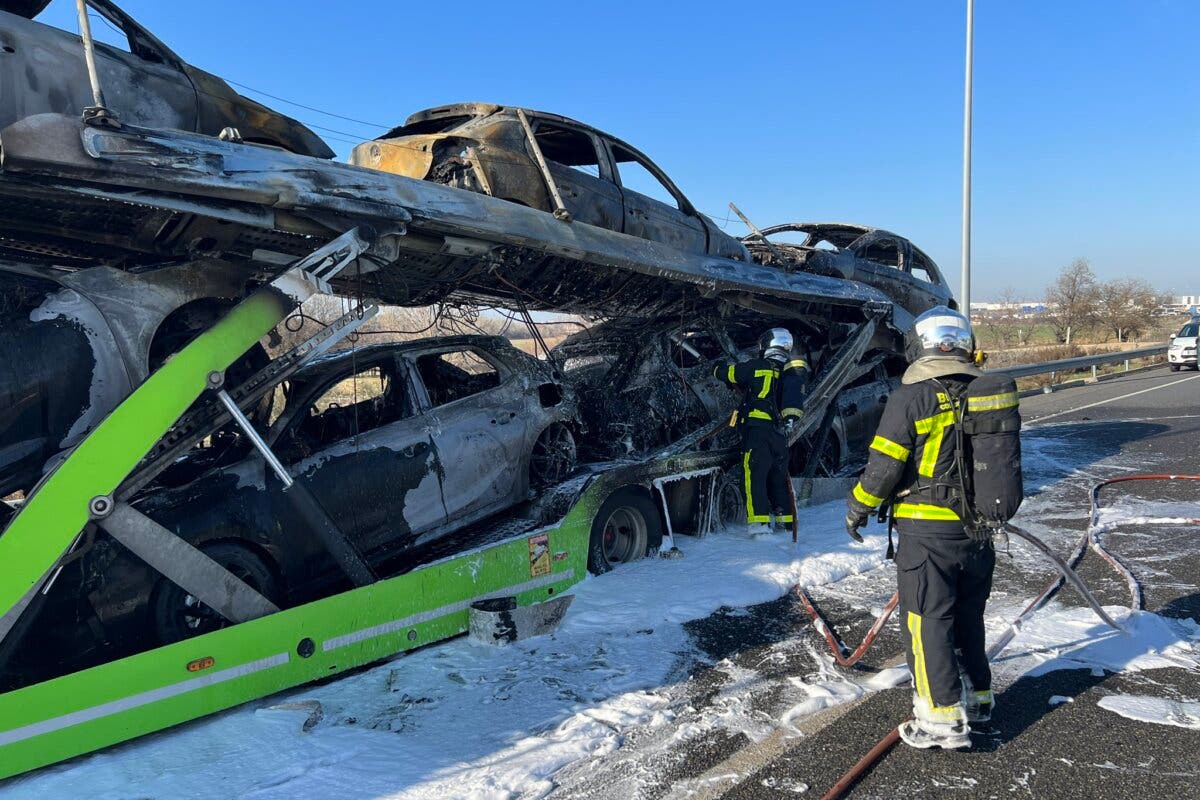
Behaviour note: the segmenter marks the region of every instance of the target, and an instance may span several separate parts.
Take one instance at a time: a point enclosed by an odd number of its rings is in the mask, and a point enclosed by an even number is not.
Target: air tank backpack
[[[1024,498],[1021,459],[1020,433],[1021,423],[1017,387],[1013,379],[996,375],[982,375],[969,384],[963,397],[958,439],[960,467],[967,509],[971,518],[967,526],[973,537],[984,538],[1015,516]]]

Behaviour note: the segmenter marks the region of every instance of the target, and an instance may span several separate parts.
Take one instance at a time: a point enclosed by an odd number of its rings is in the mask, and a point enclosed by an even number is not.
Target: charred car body
[[[738,240],[722,232],[713,221],[700,214],[665,172],[639,151],[617,138],[564,116],[477,102],[438,107],[412,114],[405,123],[376,140],[359,145],[352,153],[351,163],[423,180],[428,180],[489,195],[542,211],[555,212],[558,201],[570,219],[661,243],[686,251],[749,261],[748,253]]]
[[[822,275],[834,276],[861,282],[877,288],[914,318],[930,308],[940,305],[956,308],[956,303],[936,263],[906,238],[882,229],[844,223],[789,223],[766,228],[743,239],[756,261],[789,270],[799,269]]]
[[[227,127],[236,128],[245,141],[276,146],[298,153],[329,159],[335,155],[318,136],[302,124],[237,93],[222,79],[187,63],[110,0],[86,0],[97,21],[97,33],[112,31],[112,43],[96,41],[97,68],[108,108],[125,122],[152,127],[178,129],[216,135]],[[0,129],[30,115],[45,113],[81,114],[93,101],[79,36],[34,20],[51,0],[0,0],[0,87]]]
[[[853,332],[853,326],[812,317],[773,317],[746,314],[736,318],[696,320],[685,324],[669,319],[608,321],[569,337],[554,349],[554,355],[579,397],[581,419],[589,435],[581,439],[581,454],[585,459],[604,460],[643,456],[721,420],[728,420],[739,399],[712,371],[717,363],[757,355],[757,343],[764,327],[786,327],[794,334],[798,350],[817,374]],[[794,475],[833,476],[860,457],[904,366],[882,337],[864,356],[858,373],[836,397],[825,438],[816,452],[812,437],[799,440],[792,444],[790,469]],[[702,444],[710,448],[735,444],[734,430],[718,430]]]
[[[314,361],[270,394],[255,415],[264,438],[297,481],[303,481],[368,562],[380,568],[465,527],[531,499],[531,493],[562,482],[575,468],[576,399],[546,366],[497,337],[458,336],[339,351]],[[337,589],[344,580],[279,481],[243,435],[230,426],[181,458],[132,502],[137,509],[204,552],[281,607],[297,605]],[[146,641],[165,644],[221,626],[219,618],[101,532],[96,534],[54,584],[49,614],[78,624],[43,631],[35,666],[44,671],[46,653],[62,653],[60,669],[69,669],[94,649],[124,651]]]

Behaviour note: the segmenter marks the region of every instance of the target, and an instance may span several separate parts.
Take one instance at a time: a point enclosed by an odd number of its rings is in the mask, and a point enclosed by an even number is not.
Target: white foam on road
[[[1116,694],[1100,698],[1098,706],[1128,719],[1142,722],[1174,726],[1196,730],[1200,730],[1200,702],[1182,701],[1149,696]]]
[[[1107,627],[1089,608],[1073,608],[1052,613],[1046,610],[1028,621],[995,663],[1010,681],[1021,675],[1039,676],[1058,669],[1097,669],[1112,672],[1131,672],[1170,667],[1200,669],[1200,626],[1190,620],[1173,620],[1145,611],[1133,612],[1122,606],[1105,606],[1105,612],[1127,630],[1123,632]]]
[[[553,786],[553,775],[567,765],[617,749],[631,728],[670,723],[669,690],[697,660],[695,650],[681,623],[707,616],[723,606],[738,607],[776,599],[797,583],[816,587],[881,565],[886,539],[877,526],[864,544],[851,543],[844,533],[842,504],[832,503],[802,511],[802,542],[797,550],[785,535],[753,539],[737,534],[717,534],[701,540],[678,537],[683,560],[648,559],[579,584],[574,605],[556,634],[501,648],[482,646],[463,638],[429,648],[321,686],[303,688],[15,780],[4,788],[5,800],[85,796],[95,800],[142,797],[198,798],[241,797],[265,800],[302,796],[412,800],[453,797],[481,800],[543,797]],[[847,699],[859,690],[839,676],[812,684],[805,707],[790,716]],[[257,708],[309,701],[320,703],[324,718],[305,732],[312,705],[257,715]],[[732,694],[725,725],[743,726]]]

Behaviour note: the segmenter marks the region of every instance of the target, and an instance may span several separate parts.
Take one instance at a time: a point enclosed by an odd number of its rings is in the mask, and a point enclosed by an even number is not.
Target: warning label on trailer
[[[530,573],[531,578],[551,574],[551,558],[548,534],[543,533],[528,538]]]

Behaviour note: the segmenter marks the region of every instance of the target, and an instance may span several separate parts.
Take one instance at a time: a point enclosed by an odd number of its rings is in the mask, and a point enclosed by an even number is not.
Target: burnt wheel
[[[661,520],[657,509],[648,491],[636,486],[627,486],[613,492],[597,512],[592,525],[588,558],[588,567],[593,574],[600,574],[610,571],[618,565],[644,558],[650,546],[658,546],[662,539]]]
[[[152,602],[152,622],[156,639],[164,645],[207,633],[226,627],[229,623],[186,591],[163,578],[156,588]],[[219,543],[202,549],[207,555],[245,583],[269,599],[276,600],[279,596],[279,584],[273,572],[260,556],[243,546],[233,543]]]
[[[554,424],[542,431],[533,447],[530,459],[530,488],[539,489],[555,485],[566,479],[575,469],[577,462],[577,449],[572,433],[564,424]]]
[[[746,514],[743,473],[741,467],[734,467],[720,474],[715,489],[715,523],[718,530],[722,530],[746,522]]]

